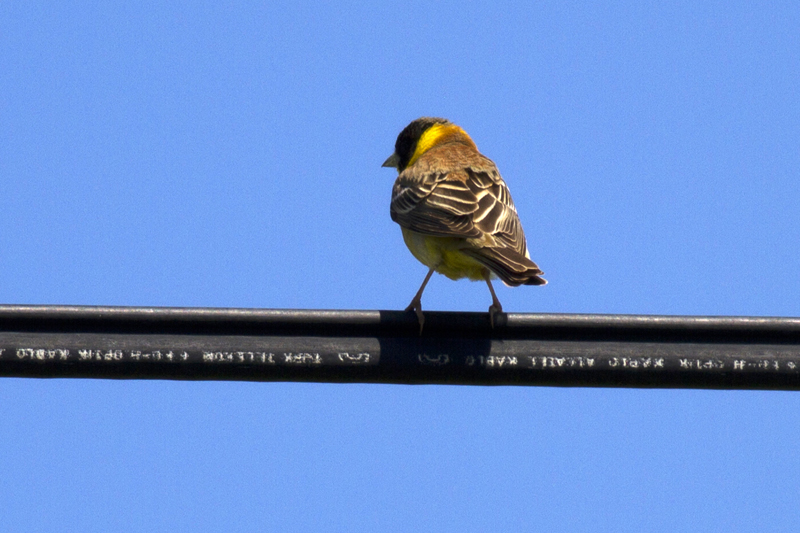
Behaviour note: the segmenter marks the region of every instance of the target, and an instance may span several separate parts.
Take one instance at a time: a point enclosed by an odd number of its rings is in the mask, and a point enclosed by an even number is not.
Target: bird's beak
[[[382,167],[385,167],[398,168],[399,162],[399,156],[395,153],[393,153],[382,165]]]

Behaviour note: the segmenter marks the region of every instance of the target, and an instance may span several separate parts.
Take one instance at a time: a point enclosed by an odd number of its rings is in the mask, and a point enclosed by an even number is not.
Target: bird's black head
[[[427,117],[423,117],[415,120],[405,127],[398,136],[395,145],[395,153],[397,157],[397,165],[398,171],[402,172],[409,164],[417,148],[418,141],[426,131],[436,124],[447,125],[452,123],[444,118]]]

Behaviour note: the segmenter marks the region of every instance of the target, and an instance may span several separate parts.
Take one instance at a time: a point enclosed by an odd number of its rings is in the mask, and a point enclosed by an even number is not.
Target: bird
[[[421,117],[408,124],[397,137],[394,151],[381,166],[396,168],[398,173],[392,192],[390,214],[393,221],[400,225],[404,242],[414,257],[430,269],[406,310],[415,312],[422,332],[425,321],[421,303],[422,294],[433,273],[437,272],[453,280],[465,278],[475,281],[485,281],[493,298],[489,311],[490,326],[494,328],[496,315],[503,309],[490,280],[498,278],[508,286],[531,285],[545,285],[544,273],[530,258],[524,233],[510,193],[494,162],[480,153],[475,143],[464,129],[444,118]]]

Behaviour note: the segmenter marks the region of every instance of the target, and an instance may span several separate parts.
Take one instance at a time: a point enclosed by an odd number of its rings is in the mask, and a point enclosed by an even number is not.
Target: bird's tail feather
[[[544,285],[548,282],[540,276],[544,274],[534,262],[514,250],[508,248],[488,247],[483,248],[463,249],[462,252],[472,257],[493,272],[505,283],[510,286],[529,285]]]

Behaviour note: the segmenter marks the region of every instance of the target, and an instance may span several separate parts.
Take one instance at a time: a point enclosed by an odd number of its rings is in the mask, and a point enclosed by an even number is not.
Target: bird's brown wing
[[[543,273],[528,257],[524,233],[508,189],[492,161],[474,152],[467,165],[454,166],[452,159],[442,162],[442,158],[419,162],[403,171],[395,182],[390,210],[392,219],[403,227],[424,235],[465,238],[463,252],[483,264],[509,285],[547,283],[537,276]]]
[[[466,183],[473,189],[478,200],[478,208],[473,215],[473,224],[484,234],[483,245],[466,247],[461,251],[474,258],[491,270],[507,284],[514,286],[523,284],[532,285],[546,284],[545,279],[538,277],[544,273],[528,258],[526,239],[508,188],[492,163],[492,168],[470,168],[466,170],[469,177]]]
[[[422,234],[443,237],[476,238],[481,236],[481,232],[472,221],[473,215],[479,208],[478,199],[469,186],[454,173],[426,173],[421,175],[407,170],[402,173],[395,183],[390,209],[392,219],[403,227]]]

